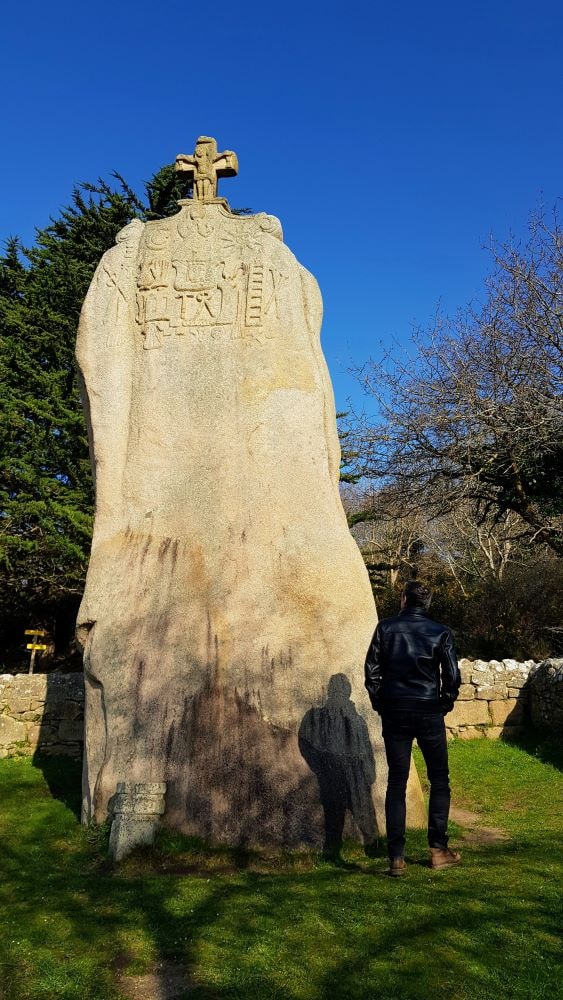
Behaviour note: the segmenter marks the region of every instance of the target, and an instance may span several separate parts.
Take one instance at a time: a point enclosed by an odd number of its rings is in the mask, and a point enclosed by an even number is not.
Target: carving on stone
[[[197,230],[199,235],[205,237],[209,237],[214,231],[214,226],[207,220],[197,220],[196,225]]]
[[[258,218],[258,224],[260,229],[264,232],[269,234],[283,242],[283,233],[280,221],[274,216],[262,214]]]
[[[221,259],[211,257],[204,250],[191,249],[190,256],[170,258],[147,254],[140,264],[137,284],[136,319],[144,339],[143,348],[149,350],[163,347],[163,338],[174,332],[180,336],[189,331],[198,341],[206,328],[210,337],[216,337],[223,332],[238,340],[262,344],[276,335],[271,323],[281,320],[281,289],[289,277],[274,266],[265,266],[260,254],[248,252],[257,248],[256,239],[251,236],[241,245],[237,233],[223,238],[223,248],[229,252]],[[241,260],[241,256],[250,256],[250,260]]]
[[[146,350],[162,347],[162,337],[172,335],[169,326],[170,316],[169,311],[170,295],[159,291],[150,291],[148,292],[138,292],[136,299],[136,319],[145,338],[143,346]]]
[[[145,235],[145,244],[148,249],[155,250],[163,250],[167,247],[170,236],[170,230],[164,225],[154,225],[150,223],[146,226]]]
[[[144,229],[144,224],[138,219],[134,219],[116,234],[116,244],[119,245],[123,244],[125,248],[125,256],[130,259],[135,257],[138,244]]]
[[[148,290],[163,287],[167,287],[171,276],[171,271],[170,262],[164,258],[147,258],[142,263],[138,283],[139,289]]]
[[[116,245],[122,249],[120,266],[112,267],[106,262],[102,263],[99,279],[114,293],[108,296],[108,303],[105,316],[108,329],[106,340],[106,347],[116,347],[122,343],[121,331],[126,328],[126,324],[131,314],[129,303],[129,290],[133,276],[136,256],[139,242],[143,229],[143,224],[135,218],[116,235]]]
[[[120,331],[123,327],[123,322],[129,311],[128,299],[124,285],[123,278],[127,276],[123,274],[124,268],[117,272],[111,269],[104,263],[101,269],[101,278],[106,287],[113,290],[114,294],[109,298],[106,313],[106,321],[109,327],[109,331],[106,340],[106,346],[110,347],[117,346],[121,343]]]
[[[229,234],[221,237],[224,252],[226,256],[238,255],[246,253],[253,255],[261,254],[261,244],[253,227],[244,224],[239,226]]]
[[[265,319],[273,309],[275,318],[279,320],[279,290],[287,276],[272,268],[266,268],[261,264],[255,264],[249,270],[246,304],[245,326],[249,327],[262,326]]]
[[[180,237],[184,240],[188,238],[193,229],[193,220],[190,212],[183,211],[178,215],[177,230]]]
[[[195,150],[193,155],[179,154],[176,158],[176,171],[185,174],[194,181],[194,200],[201,202],[212,202],[217,200],[217,183],[219,177],[235,176],[238,172],[238,162],[235,152],[227,151],[218,154],[216,139],[201,135],[196,142]]]

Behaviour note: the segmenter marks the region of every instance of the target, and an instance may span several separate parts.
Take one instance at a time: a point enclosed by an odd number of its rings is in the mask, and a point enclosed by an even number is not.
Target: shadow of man
[[[351,685],[344,673],[332,675],[329,682],[326,705],[308,710],[301,723],[298,736],[300,752],[318,780],[321,802],[324,811],[325,831],[324,852],[332,854],[340,850],[347,809],[351,814],[362,835],[366,848],[377,843],[377,826],[371,791],[375,778],[375,761],[366,723],[350,699]]]

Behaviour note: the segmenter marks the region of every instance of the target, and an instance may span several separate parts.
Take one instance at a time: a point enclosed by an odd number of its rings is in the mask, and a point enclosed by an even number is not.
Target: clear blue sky
[[[479,295],[490,261],[482,248],[491,234],[524,233],[529,213],[543,200],[550,207],[563,192],[563,5],[560,0],[429,2],[284,3],[149,3],[144,0],[93,4],[33,1],[7,4],[2,17],[1,65],[3,69],[1,237],[19,233],[25,241],[69,200],[73,184],[120,171],[135,188],[179,152],[191,152],[198,134],[214,135],[222,148],[234,149],[239,156],[240,177],[222,182],[222,193],[233,204],[280,216],[288,245],[319,280],[325,303],[323,342],[340,409],[350,395],[361,406],[361,394],[346,369],[381,351],[380,342],[408,342],[413,323],[428,324],[440,299],[447,312]]]

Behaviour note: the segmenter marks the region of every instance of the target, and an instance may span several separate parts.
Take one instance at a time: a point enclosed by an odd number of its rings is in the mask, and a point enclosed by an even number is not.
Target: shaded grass
[[[315,853],[262,855],[258,852],[209,848],[165,830],[153,850],[138,853],[117,869],[106,861],[107,828],[81,828],[76,821],[80,770],[68,761],[51,759],[34,768],[29,760],[0,761],[0,875],[0,997],[4,1000],[116,1000],[120,996],[118,968],[137,975],[164,961],[180,962],[189,970],[196,985],[188,995],[200,1000],[254,996],[258,1000],[427,1000],[488,1000],[491,996],[532,1000],[557,996],[559,987],[558,946],[561,873],[561,777],[555,765],[520,747],[481,740],[449,746],[454,797],[512,835],[509,843],[465,848],[463,867],[433,874],[425,864],[427,851],[423,831],[409,833],[409,872],[401,881],[386,878],[384,858],[367,858],[359,849],[347,845],[340,858],[328,862]]]

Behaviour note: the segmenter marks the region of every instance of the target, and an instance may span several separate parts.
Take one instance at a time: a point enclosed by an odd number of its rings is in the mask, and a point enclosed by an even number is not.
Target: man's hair
[[[405,599],[407,607],[422,606],[424,610],[428,610],[432,599],[432,590],[419,581],[408,581],[403,588],[402,595]]]

